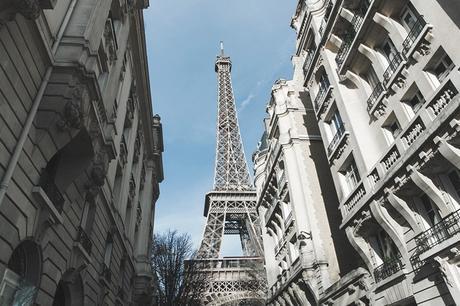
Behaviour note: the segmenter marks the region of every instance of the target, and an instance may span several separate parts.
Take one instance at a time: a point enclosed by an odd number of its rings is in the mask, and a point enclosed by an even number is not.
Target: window
[[[340,129],[340,128],[343,124],[343,122],[339,112],[337,110],[332,117],[331,119],[331,123],[336,131]]]
[[[323,73],[320,78],[319,82],[320,88],[327,89],[330,85],[330,83],[326,75]]]
[[[432,202],[428,195],[424,194],[420,198],[424,212],[426,216],[426,220],[429,224],[430,228],[431,227],[438,223],[441,219],[438,210]]]
[[[329,125],[332,136],[333,138],[337,133],[338,132],[343,131],[343,122],[339,112],[336,110],[332,116],[330,120]]]
[[[425,100],[423,96],[419,90],[407,101],[407,103],[413,110],[415,112],[422,106],[425,101]]]
[[[392,121],[392,122],[385,126],[384,127],[388,132],[391,136],[392,140],[393,140],[398,136],[401,131],[401,128],[397,120],[396,119]]]
[[[104,264],[106,268],[110,267],[111,257],[112,257],[113,245],[113,238],[111,234],[108,234],[106,241],[104,257]]]
[[[398,53],[396,48],[392,41],[388,38],[387,38],[381,48],[383,54],[389,63],[393,60],[396,54]]]
[[[415,9],[411,3],[408,3],[401,16],[401,22],[403,26],[406,30],[408,32],[410,32],[413,27],[416,23],[419,16],[418,12]]]
[[[378,84],[380,82],[379,79],[372,66],[368,68],[368,70],[365,77],[371,88],[372,89],[374,89]]]
[[[351,192],[353,190],[360,180],[360,176],[355,162],[353,158],[342,172],[344,179],[347,191],[347,193]]]
[[[399,253],[397,248],[393,241],[384,230],[380,230],[377,234],[376,236],[376,240],[378,248],[377,254],[378,252],[378,254],[381,258],[383,262],[385,262],[398,257]]]
[[[433,73],[438,79],[441,82],[447,77],[449,73],[454,67],[455,66],[450,57],[446,54],[444,54],[436,65],[433,70]]]

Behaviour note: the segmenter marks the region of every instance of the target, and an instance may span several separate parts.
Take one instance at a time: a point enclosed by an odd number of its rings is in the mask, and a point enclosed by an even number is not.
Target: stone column
[[[149,247],[151,246],[152,232],[151,234],[154,207],[157,195],[154,195],[154,185],[156,182],[154,179],[154,166],[153,162],[149,160],[150,161],[146,161],[146,179],[142,197],[143,200],[141,204],[143,214],[140,223],[138,231],[138,241],[135,243],[136,247],[134,251],[136,280],[135,283],[135,291],[136,301],[140,298],[142,294],[150,294],[149,289],[149,285],[152,278],[149,255],[150,253]]]

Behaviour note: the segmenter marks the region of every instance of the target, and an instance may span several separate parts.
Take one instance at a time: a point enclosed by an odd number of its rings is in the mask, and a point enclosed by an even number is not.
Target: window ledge
[[[46,194],[44,190],[39,186],[35,186],[34,188],[33,186],[32,192],[36,199],[43,205],[45,205],[51,215],[53,219],[56,223],[61,224],[63,223],[63,218],[61,213],[59,213],[52,202]]]

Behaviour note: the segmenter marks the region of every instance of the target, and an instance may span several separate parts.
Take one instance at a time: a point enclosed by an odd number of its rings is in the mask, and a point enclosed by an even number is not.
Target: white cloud
[[[239,110],[241,111],[245,109],[246,107],[256,96],[255,94],[251,92],[241,103],[240,108]]]

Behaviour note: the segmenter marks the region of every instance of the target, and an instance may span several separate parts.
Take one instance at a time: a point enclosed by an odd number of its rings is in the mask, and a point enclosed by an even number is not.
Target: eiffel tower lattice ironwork
[[[209,284],[204,305],[241,305],[249,303],[253,305],[263,305],[264,295],[266,283],[264,278],[263,265],[263,250],[261,240],[261,231],[256,206],[256,193],[251,182],[242,144],[236,112],[235,102],[231,80],[231,71],[232,65],[230,57],[224,55],[223,44],[221,41],[221,53],[216,59],[215,69],[218,79],[218,108],[216,156],[214,186],[213,190],[206,193],[204,215],[207,219],[201,244],[195,259],[205,264],[212,277]],[[220,251],[223,235],[239,235],[244,256],[220,258]]]

